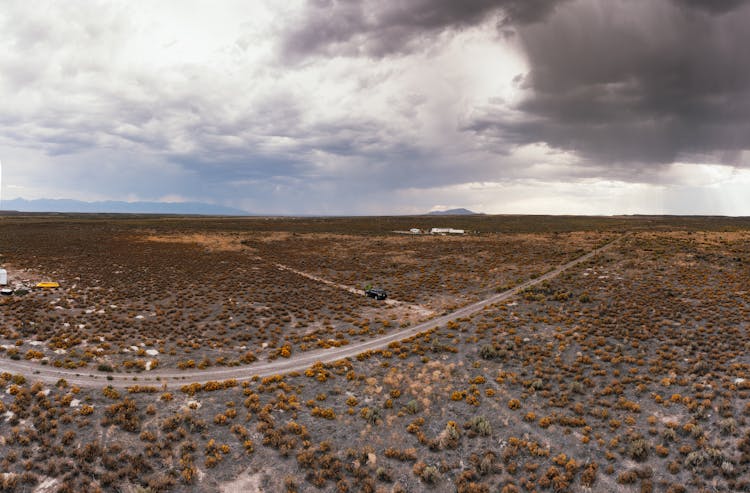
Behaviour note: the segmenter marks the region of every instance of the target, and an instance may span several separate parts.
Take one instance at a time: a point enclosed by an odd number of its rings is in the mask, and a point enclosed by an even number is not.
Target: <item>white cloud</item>
[[[565,181],[546,180],[542,178],[509,180],[502,182],[470,182],[429,189],[408,189],[400,191],[398,203],[403,207],[401,213],[418,213],[445,208],[465,207],[474,211],[496,214],[599,214],[609,215],[630,214],[671,214],[750,215],[750,170],[738,170],[719,165],[702,165],[697,168],[697,174],[692,174],[692,165],[677,165],[671,177],[661,177],[669,183],[655,184],[596,179],[569,179]],[[451,206],[432,205],[437,201]]]

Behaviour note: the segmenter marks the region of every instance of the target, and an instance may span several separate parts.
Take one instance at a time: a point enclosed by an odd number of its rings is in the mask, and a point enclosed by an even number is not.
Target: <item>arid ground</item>
[[[39,281],[59,281],[61,288],[0,297],[0,491],[447,491],[474,492],[561,491],[750,491],[750,318],[750,220],[725,218],[488,216],[357,218],[221,218],[72,215],[0,215],[0,258],[14,288],[31,287]],[[466,229],[462,236],[404,235],[395,231],[442,226]],[[360,290],[369,284],[389,291],[386,302],[366,298]],[[373,348],[337,359],[325,355],[369,341]],[[480,309],[458,312],[486,299],[498,300]],[[294,371],[259,371],[288,368],[312,360]]]

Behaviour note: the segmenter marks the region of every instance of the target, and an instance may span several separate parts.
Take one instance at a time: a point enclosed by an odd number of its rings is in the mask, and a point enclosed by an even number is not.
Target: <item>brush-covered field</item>
[[[58,281],[61,288],[0,297],[0,365],[23,362],[29,371],[1,373],[0,384],[0,491],[392,491],[510,492],[519,491],[750,491],[750,220],[722,218],[636,217],[599,218],[510,216],[362,218],[208,218],[20,215],[0,217],[0,255],[13,287],[31,286],[42,280]],[[536,278],[615,239],[609,249],[501,303],[350,358],[311,365],[303,371],[237,380],[216,378],[203,384],[154,378],[160,371],[204,373],[207,380],[227,369],[292,360],[304,354],[377,338],[444,314]],[[109,385],[103,377],[88,385],[35,380],[35,368],[133,375],[128,384]],[[467,229],[462,236],[404,235],[394,231],[442,226]],[[389,291],[386,302],[366,298],[360,291],[369,284]]]

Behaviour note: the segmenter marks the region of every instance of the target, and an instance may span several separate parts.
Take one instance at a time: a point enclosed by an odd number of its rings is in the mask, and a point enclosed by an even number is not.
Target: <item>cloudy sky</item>
[[[253,0],[132,2],[3,0],[0,10],[0,158],[3,164],[3,197],[97,200],[198,201],[226,205],[261,214],[402,214],[462,206],[487,213],[654,213],[750,215],[750,1],[730,0]]]

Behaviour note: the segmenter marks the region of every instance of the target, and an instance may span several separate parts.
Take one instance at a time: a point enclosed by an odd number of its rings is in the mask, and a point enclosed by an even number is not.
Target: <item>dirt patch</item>
[[[262,491],[261,486],[264,473],[253,473],[249,470],[243,473],[234,480],[219,485],[219,493],[253,493]]]
[[[240,239],[237,235],[225,234],[192,233],[190,234],[180,234],[166,235],[150,234],[142,237],[136,238],[142,241],[146,241],[160,243],[176,243],[198,245],[204,247],[210,251],[227,252],[233,252],[247,250],[247,247],[241,244]]]

